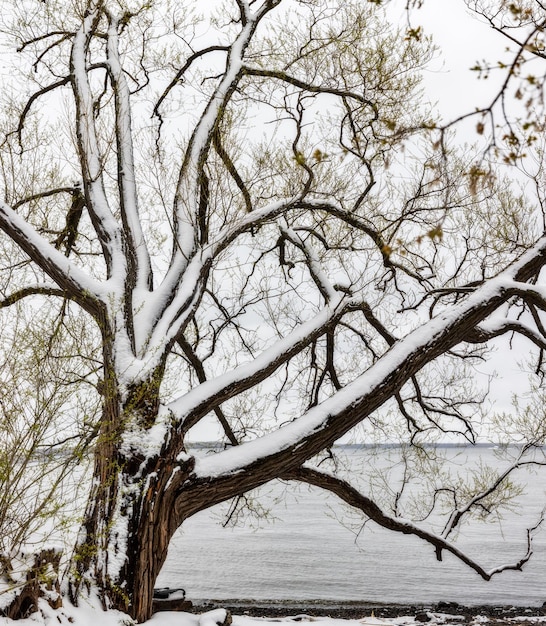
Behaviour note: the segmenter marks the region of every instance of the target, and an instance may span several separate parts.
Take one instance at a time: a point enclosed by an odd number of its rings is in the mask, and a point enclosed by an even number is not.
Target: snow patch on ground
[[[451,625],[482,626],[489,623],[497,625],[502,622],[478,615],[465,623],[462,616],[439,613],[427,613],[428,622],[419,621],[415,616],[405,616],[393,618],[377,618],[373,614],[357,619],[340,619],[299,615],[280,618],[260,618],[233,614],[231,626],[258,626],[279,625],[292,626],[296,623],[313,623],[313,626],[417,626],[424,623],[432,626]],[[0,616],[0,626],[98,626],[134,626],[135,622],[128,616],[118,611],[103,611],[98,604],[90,601],[82,601],[81,606],[77,607],[68,606],[58,610],[53,610],[44,601],[40,606],[40,610],[23,620],[15,621]],[[200,614],[166,611],[157,613],[146,623],[150,626],[221,626],[226,623],[226,610],[216,609]],[[544,617],[518,617],[504,621],[506,625],[512,624],[533,626],[543,624]]]

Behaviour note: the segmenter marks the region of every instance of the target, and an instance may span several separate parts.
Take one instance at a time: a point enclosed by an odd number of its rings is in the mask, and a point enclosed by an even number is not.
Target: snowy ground
[[[103,612],[100,608],[88,604],[77,608],[71,607],[54,611],[45,602],[40,611],[25,619],[16,622],[0,616],[0,625],[5,626],[96,626],[131,626],[135,623],[127,616],[116,611]],[[280,624],[291,625],[298,623],[312,622],[314,626],[413,626],[424,623],[414,616],[391,618],[378,618],[372,615],[363,615],[361,619],[345,620],[323,617],[313,617],[302,615],[280,618],[262,618],[237,615],[232,616],[232,626],[276,626]],[[147,624],[151,626],[220,626],[226,623],[226,610],[218,609],[197,615],[179,612],[157,612]],[[446,614],[429,613],[427,624],[433,625],[490,626],[501,624],[512,626],[542,625],[546,624],[546,617],[515,617],[502,622],[479,615],[474,616],[468,621],[464,617]]]

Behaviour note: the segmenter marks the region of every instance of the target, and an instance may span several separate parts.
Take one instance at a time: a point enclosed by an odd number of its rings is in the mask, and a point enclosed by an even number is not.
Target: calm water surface
[[[425,603],[443,600],[469,604],[510,604],[533,606],[546,602],[546,529],[541,530],[534,538],[534,556],[522,572],[504,572],[487,583],[449,554],[437,563],[432,547],[415,538],[387,531],[369,523],[357,534],[335,518],[347,521],[352,518],[336,500],[323,492],[277,483],[265,489],[260,499],[271,511],[275,521],[262,521],[233,528],[222,526],[228,506],[215,507],[188,520],[173,540],[167,561],[157,582],[158,586],[183,586],[192,601],[237,599],[264,600],[321,600],[338,602]],[[518,501],[518,514],[506,516],[500,528],[495,524],[478,524],[463,528],[456,542],[488,569],[509,562],[516,562],[526,552],[526,529],[537,521],[546,500],[546,487],[543,474],[524,474],[519,477],[525,484],[524,493]],[[476,463],[483,454],[490,463],[497,463],[492,450],[478,448],[465,451],[464,462]],[[349,450],[349,454],[366,455],[365,451]]]

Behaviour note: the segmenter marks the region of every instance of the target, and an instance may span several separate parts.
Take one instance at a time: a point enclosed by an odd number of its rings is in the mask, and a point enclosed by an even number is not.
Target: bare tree
[[[546,240],[542,235],[540,200],[530,200],[499,172],[474,165],[472,155],[449,147],[421,93],[419,73],[434,52],[427,38],[389,28],[380,3],[238,0],[215,3],[201,19],[192,13],[194,3],[81,1],[69,4],[28,0],[4,14],[3,34],[18,54],[6,81],[1,159],[4,199],[0,205],[0,227],[5,234],[2,273],[3,306],[7,316],[15,305],[59,298],[82,312],[55,332],[88,333],[79,355],[62,354],[80,360],[78,395],[86,385],[102,402],[97,415],[78,415],[74,433],[93,435],[94,473],[70,568],[71,601],[93,587],[99,590],[105,606],[122,609],[141,622],[151,616],[153,587],[175,530],[192,514],[280,477],[312,484],[335,493],[387,529],[420,536],[434,546],[438,556],[450,550],[486,579],[494,575],[450,543],[452,530],[495,491],[483,488],[465,502],[455,501],[443,534],[434,534],[386,512],[343,478],[320,470],[314,459],[361,422],[379,430],[386,424],[376,411],[390,407],[392,421],[404,424],[409,440],[418,444],[437,433],[457,433],[472,442],[482,395],[453,374],[485,358],[488,342],[506,333],[523,335],[541,355],[546,343],[542,319],[546,301],[539,277],[546,258]],[[187,451],[187,441],[194,426],[217,423],[224,448],[203,459]],[[544,440],[538,430],[523,447],[525,453]],[[519,459],[491,486],[495,488],[524,461]],[[520,568],[532,552],[526,544],[521,561],[503,568]]]

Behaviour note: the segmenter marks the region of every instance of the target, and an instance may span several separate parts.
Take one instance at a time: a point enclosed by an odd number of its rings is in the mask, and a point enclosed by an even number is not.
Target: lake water
[[[421,603],[453,601],[468,605],[485,604],[514,604],[520,606],[537,606],[546,601],[546,528],[541,528],[534,538],[533,556],[522,572],[504,572],[487,582],[448,554],[441,563],[436,561],[433,548],[419,539],[384,530],[371,523],[366,524],[358,535],[339,522],[354,519],[335,499],[321,491],[278,483],[264,488],[260,499],[270,510],[276,521],[263,520],[233,528],[223,526],[228,509],[227,505],[202,512],[187,521],[174,538],[167,559],[156,586],[184,587],[191,601],[236,599],[312,601],[319,600],[334,602]],[[478,523],[463,527],[456,543],[488,569],[509,562],[515,562],[526,552],[526,528],[535,524],[546,501],[546,486],[543,473],[517,475],[524,484],[524,492],[517,502],[516,513],[505,516],[502,524]],[[500,465],[492,450],[479,447],[458,452],[459,468],[474,465],[482,458],[493,464]],[[347,449],[346,453],[353,458],[369,454],[366,450]]]

